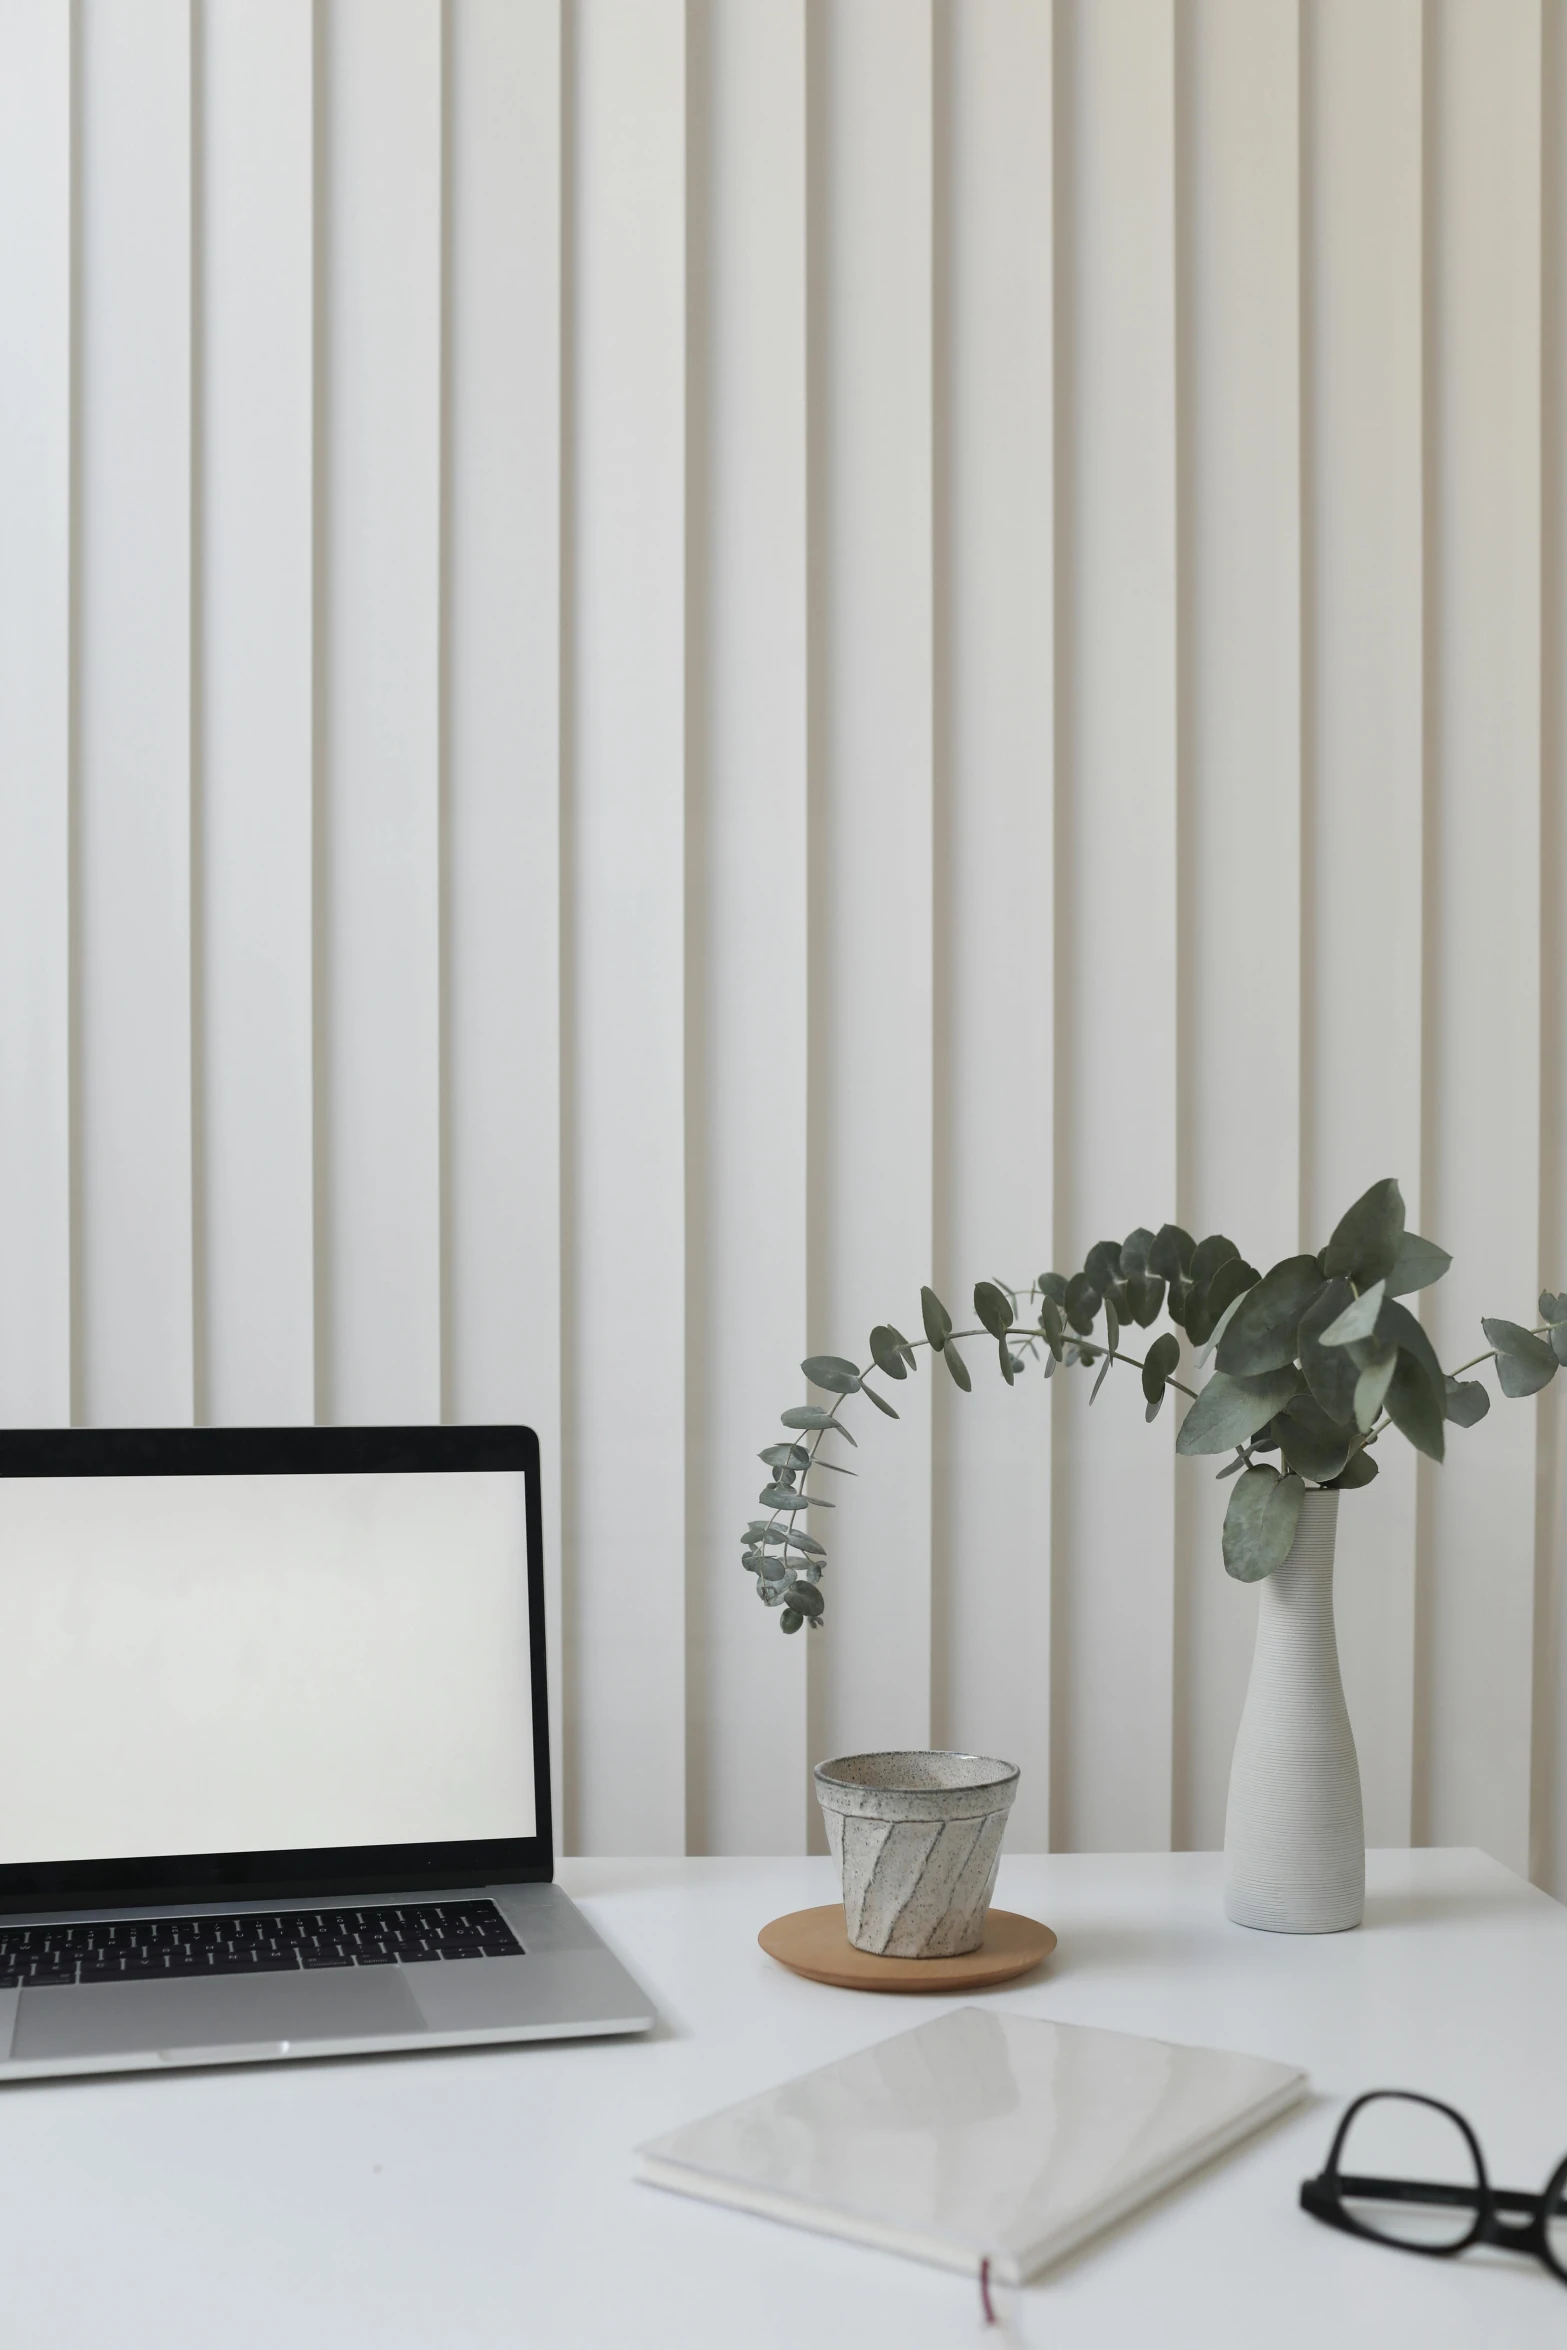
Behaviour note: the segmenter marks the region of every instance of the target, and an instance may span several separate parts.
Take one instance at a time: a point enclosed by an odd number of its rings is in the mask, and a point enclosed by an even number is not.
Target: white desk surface
[[[54,2350],[174,2350],[220,2342],[228,2350],[504,2350],[655,2350],[741,2343],[749,2350],[919,2350],[984,2341],[1114,2350],[1338,2349],[1488,2350],[1567,2342],[1567,2290],[1536,2263],[1484,2252],[1440,2264],[1358,2244],[1299,2212],[1297,2183],[1320,2166],[1340,2103],[1368,2085],[1418,2086],[1459,2105],[1476,2124],[1494,2182],[1537,2189],[1567,2147],[1567,1911],[1475,1851],[1374,1853],[1365,1929],[1331,1938],[1273,1937],[1230,1927],[1221,1916],[1217,1855],[1005,1858],[997,1899],[1055,1925],[1061,1947],[1044,1971],[990,1997],[1022,2012],[1262,2053],[1307,2067],[1317,2094],[1305,2107],[1025,2291],[998,2295],[1004,2327],[982,2329],[975,2285],[950,2273],[633,2184],[630,2149],[651,2135],[916,2022],[938,2001],[835,1991],[790,1977],[755,1947],[768,1917],[833,1896],[826,1860],[575,1861],[559,1873],[655,2000],[664,2022],[651,2038],[17,2086],[0,2091],[4,2341]]]

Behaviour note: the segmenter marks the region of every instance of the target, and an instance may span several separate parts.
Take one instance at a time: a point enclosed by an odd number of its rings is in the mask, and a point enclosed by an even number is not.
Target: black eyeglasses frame
[[[1375,2244],[1438,2258],[1453,2258],[1479,2243],[1537,2258],[1560,2281],[1567,2285],[1567,2267],[1552,2253],[1546,2229],[1547,2213],[1567,2207],[1567,2156],[1562,2159],[1539,2194],[1491,2186],[1478,2139],[1465,2117],[1446,2103],[1412,2090],[1377,2089],[1363,2093],[1348,2107],[1339,2124],[1323,2172],[1300,2185],[1300,2206],[1317,2220]],[[1457,2124],[1475,2161],[1477,2188],[1341,2174],[1338,2161],[1356,2115],[1381,2097],[1423,2104]],[[1378,2233],[1345,2210],[1342,2198],[1347,2191],[1366,2201],[1385,2194],[1398,2200],[1461,2208],[1474,2204],[1475,2216],[1468,2233],[1452,2244],[1420,2244]],[[1505,2212],[1527,2213],[1521,2225],[1506,2219]]]

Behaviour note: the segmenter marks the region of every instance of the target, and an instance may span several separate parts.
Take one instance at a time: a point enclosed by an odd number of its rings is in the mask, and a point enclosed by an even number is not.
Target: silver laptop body
[[[12,1432],[0,1434],[0,2080],[643,2031],[655,2020],[645,1995],[553,1880],[537,1444],[530,1429],[472,1428]]]

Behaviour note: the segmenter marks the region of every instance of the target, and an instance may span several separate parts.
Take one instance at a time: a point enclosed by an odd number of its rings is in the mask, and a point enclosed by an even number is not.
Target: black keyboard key
[[[356,1954],[357,1963],[361,1966],[392,1964],[397,1962],[390,1952],[367,1949],[361,1949]]]
[[[335,1951],[302,1954],[300,1963],[304,1969],[343,1969],[352,1965],[352,1959],[345,1954]]]

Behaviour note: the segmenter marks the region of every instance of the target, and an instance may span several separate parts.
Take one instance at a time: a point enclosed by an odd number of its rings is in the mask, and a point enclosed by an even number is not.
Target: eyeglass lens
[[[1567,2165],[1551,2184],[1556,2191],[1548,2196],[1544,2231],[1548,2256],[1560,2275],[1567,2280]]]
[[[1453,2118],[1433,2106],[1397,2093],[1386,2093],[1369,2100],[1352,2121],[1338,2158],[1342,2207],[1362,2228],[1391,2243],[1434,2250],[1454,2248],[1472,2233],[1477,2221],[1480,2176],[1468,2140]],[[1426,2197],[1403,2191],[1404,2186],[1426,2186],[1437,2191]],[[1563,2213],[1563,2244],[1567,2249],[1567,2213]]]

